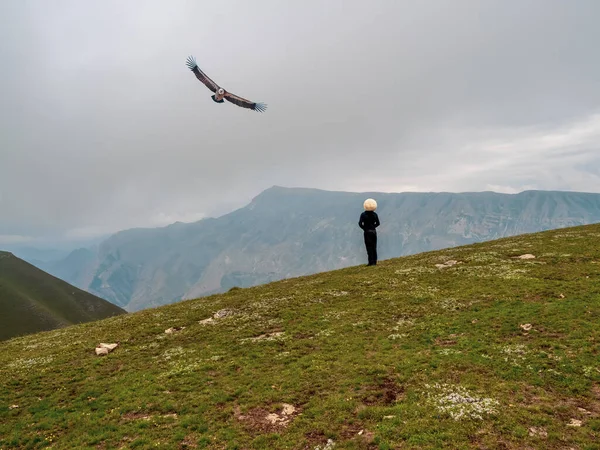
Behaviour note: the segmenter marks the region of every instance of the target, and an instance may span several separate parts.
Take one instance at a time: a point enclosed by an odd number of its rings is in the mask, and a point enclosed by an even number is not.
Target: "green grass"
[[[92,321],[126,313],[126,311],[109,302],[73,286],[43,271],[8,252],[0,251],[0,340],[37,332],[51,330],[74,324]]]
[[[0,344],[0,448],[112,449],[116,448],[323,449],[330,438],[337,449],[538,448],[600,449],[600,224],[527,235],[384,261],[376,267],[361,266],[249,288],[15,339]],[[101,342],[121,344],[108,356],[96,356],[93,349]],[[199,323],[224,308],[231,312],[208,323]],[[288,421],[273,425],[265,419],[271,413]],[[434,265],[455,259],[460,263],[440,270]],[[287,403],[296,409],[290,417],[279,414]],[[513,258],[526,252],[537,256],[529,261]],[[186,327],[170,335],[164,332],[169,327]]]

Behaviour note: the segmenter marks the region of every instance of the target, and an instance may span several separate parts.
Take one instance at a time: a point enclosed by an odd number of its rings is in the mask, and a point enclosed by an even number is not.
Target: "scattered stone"
[[[535,255],[531,254],[525,254],[515,257],[517,259],[534,259],[536,258]]]
[[[108,355],[108,353],[114,350],[118,345],[117,343],[109,344],[104,343],[100,343],[98,347],[95,348],[95,351],[96,355],[100,356],[104,355]]]
[[[572,418],[570,423],[566,425],[576,427],[581,427],[582,425],[582,421],[577,419]]]
[[[383,419],[392,419],[396,417],[395,415],[386,415],[388,416],[384,416]]]
[[[362,435],[364,432],[364,430],[360,430],[358,433],[358,435]]]
[[[559,298],[564,299],[565,297],[565,295],[561,293],[559,294]]]
[[[520,326],[523,330],[528,331],[532,329],[532,325],[528,323],[524,324],[521,324]]]
[[[530,427],[529,430],[529,436],[539,436],[545,438],[546,438],[548,434],[546,430],[544,428],[538,427]]]
[[[578,407],[578,410],[582,413],[586,415],[592,415],[592,412],[589,411],[584,408],[580,407]]]
[[[278,425],[287,426],[291,418],[296,411],[296,409],[293,405],[284,403],[281,412],[277,413],[271,413],[266,416],[266,420],[273,425]]]
[[[186,327],[172,327],[170,328],[165,330],[166,335],[167,334],[171,334],[177,331],[179,331],[185,328]]]
[[[222,309],[214,313],[212,317],[199,321],[199,324],[204,325],[210,324],[214,324],[215,323],[215,319],[220,319],[234,314],[233,310],[227,309]]]
[[[223,309],[218,311],[212,316],[216,319],[217,319],[229,316],[233,314],[233,311],[228,309]]]
[[[16,405],[13,405],[9,406],[9,408],[10,410],[19,408],[19,406],[15,404]]]
[[[445,268],[453,266],[457,264],[459,264],[459,262],[455,260],[449,260],[442,264],[435,264],[436,267],[442,269],[440,268]]]

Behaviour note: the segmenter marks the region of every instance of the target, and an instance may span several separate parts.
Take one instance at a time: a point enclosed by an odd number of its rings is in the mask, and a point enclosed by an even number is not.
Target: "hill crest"
[[[49,274],[19,258],[10,252],[0,251],[0,340],[9,338],[18,335],[57,328],[72,324],[105,318],[117,314],[125,314],[125,311],[109,302],[69,284],[64,281]]]

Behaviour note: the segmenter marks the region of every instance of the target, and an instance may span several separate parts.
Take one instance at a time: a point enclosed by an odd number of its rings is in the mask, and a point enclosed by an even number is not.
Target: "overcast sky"
[[[83,238],[136,226],[162,226],[175,221],[192,221],[229,212],[272,185],[358,191],[482,191],[517,192],[527,189],[552,189],[600,192],[600,61],[598,57],[600,2],[596,0],[418,0],[187,1],[113,0],[90,1],[0,0],[0,243],[31,239]],[[234,93],[269,105],[265,114],[211,101],[211,93],[184,65],[189,54],[212,79]]]

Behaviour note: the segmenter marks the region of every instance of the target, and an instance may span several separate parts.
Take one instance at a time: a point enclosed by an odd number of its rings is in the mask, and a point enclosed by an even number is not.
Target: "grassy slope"
[[[100,298],[79,289],[45,272],[7,252],[0,252],[0,340],[20,335],[53,329],[67,325],[95,320],[126,312],[122,309]]]
[[[517,237],[385,261],[376,267],[357,267],[255,287],[17,339],[0,344],[0,448],[228,448],[323,448],[328,439],[335,441],[335,448],[557,448],[600,449],[600,224]],[[279,413],[285,402],[298,408],[287,426],[272,426],[264,419],[268,413]],[[121,343],[109,356],[96,357],[94,347],[100,342]],[[207,324],[198,323],[225,307],[234,313]],[[441,270],[434,266],[449,259],[463,262]],[[533,261],[511,258],[524,253],[535,253]],[[187,327],[171,335],[163,331],[174,325]],[[581,420],[581,426],[570,426],[572,419]],[[533,327],[526,332],[519,326],[528,323]]]

